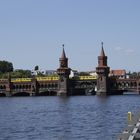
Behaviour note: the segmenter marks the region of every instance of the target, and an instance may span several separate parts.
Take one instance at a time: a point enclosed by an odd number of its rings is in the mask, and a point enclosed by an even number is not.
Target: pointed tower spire
[[[103,42],[101,42],[101,52],[99,56],[98,57],[98,66],[102,67],[103,66],[107,66],[107,56],[105,56],[105,54],[103,46]]]
[[[101,54],[99,55],[104,57],[105,55],[103,46],[103,42],[101,42]]]
[[[64,43],[62,46],[63,48],[61,57],[59,59],[60,63],[60,67],[68,67],[68,58],[66,56],[64,48]]]
[[[64,48],[64,44],[62,45],[63,49],[61,57],[61,59],[66,59],[66,56]]]

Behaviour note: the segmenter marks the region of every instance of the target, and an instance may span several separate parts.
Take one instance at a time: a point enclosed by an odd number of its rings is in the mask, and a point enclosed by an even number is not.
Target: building
[[[90,76],[94,76],[97,77],[97,75],[96,71],[90,71],[89,74]]]
[[[126,71],[124,70],[110,70],[109,76],[112,77],[110,76],[114,76],[119,79],[125,79],[126,77]]]
[[[71,69],[69,77],[71,78],[79,76],[78,71],[77,70],[73,70]]]

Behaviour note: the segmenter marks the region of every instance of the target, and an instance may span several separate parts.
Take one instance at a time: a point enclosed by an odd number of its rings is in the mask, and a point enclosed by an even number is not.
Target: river
[[[109,96],[105,97],[91,96],[72,96],[67,98],[54,96],[53,97],[49,96],[35,97],[0,97],[0,140],[116,140],[119,133],[121,133],[127,123],[127,112],[131,110],[133,114],[138,111],[139,111],[140,107],[140,95],[122,95],[118,96]]]

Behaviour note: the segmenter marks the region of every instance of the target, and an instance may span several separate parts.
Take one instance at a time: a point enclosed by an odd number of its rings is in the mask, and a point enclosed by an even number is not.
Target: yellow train
[[[14,78],[10,80],[12,81],[10,82],[30,82],[31,80],[31,78]]]
[[[49,76],[45,77],[36,77],[37,81],[56,81],[60,79],[58,78],[60,77],[56,76],[51,77],[53,76]],[[12,77],[11,82],[31,82],[31,78],[13,78]],[[81,80],[92,80],[97,79],[97,76],[79,76],[74,79]]]
[[[37,77],[37,81],[54,81],[59,79],[60,78],[56,76],[54,77],[49,76],[45,77]]]
[[[79,76],[79,80],[92,80],[97,79],[97,76]]]
[[[53,77],[47,76],[49,77],[36,77],[37,81],[54,81],[59,79],[59,77]],[[31,78],[15,78],[11,79],[11,82],[30,82],[31,80]]]

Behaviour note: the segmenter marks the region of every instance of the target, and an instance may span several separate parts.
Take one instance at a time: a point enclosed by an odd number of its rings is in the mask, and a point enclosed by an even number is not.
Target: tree
[[[38,71],[39,70],[39,66],[37,64],[34,69],[36,71]]]
[[[140,77],[140,72],[133,72],[132,73],[131,72],[129,76],[131,79],[135,79]]]
[[[26,70],[18,69],[19,70],[15,70],[15,71],[11,73],[11,76],[14,78],[29,78],[33,75],[31,75],[31,71],[30,70]]]
[[[10,62],[3,60],[4,61],[0,61],[0,71],[1,73],[12,72],[13,70],[13,64]]]
[[[80,72],[79,75],[82,76],[89,76],[91,75],[87,72]]]

